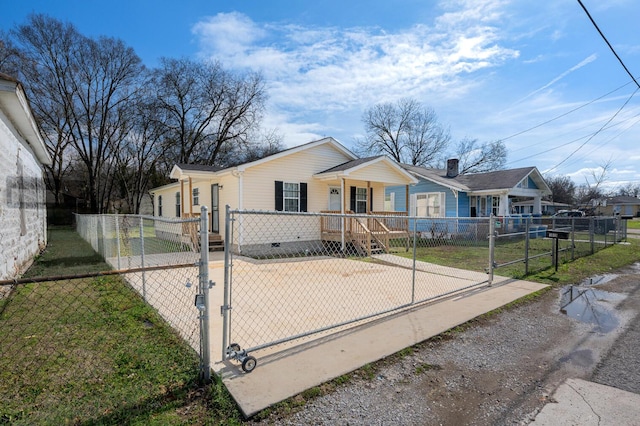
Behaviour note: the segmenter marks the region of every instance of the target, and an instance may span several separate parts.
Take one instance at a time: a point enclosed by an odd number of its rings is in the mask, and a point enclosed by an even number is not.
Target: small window
[[[494,216],[498,216],[499,215],[500,203],[500,199],[501,198],[493,196],[495,197],[492,197],[492,213]]]
[[[395,192],[385,193],[384,210],[387,211],[395,211]]]
[[[299,211],[300,194],[299,183],[291,183],[283,182],[283,193],[284,211],[295,212]]]
[[[367,188],[362,188],[358,187],[357,189],[356,187],[356,208],[355,213],[366,213],[367,211]]]
[[[444,212],[445,198],[444,193],[437,192],[433,193],[418,193],[413,195],[412,199],[413,205],[411,209],[414,216],[419,217],[428,217],[433,218],[445,216]]]
[[[177,217],[181,217],[181,194],[180,192],[176,192],[175,197],[176,212],[175,215]]]
[[[195,206],[195,205],[199,205],[199,188],[193,188],[192,192],[192,196],[193,200],[192,204]]]
[[[162,195],[159,195],[158,198],[158,216],[162,216]]]

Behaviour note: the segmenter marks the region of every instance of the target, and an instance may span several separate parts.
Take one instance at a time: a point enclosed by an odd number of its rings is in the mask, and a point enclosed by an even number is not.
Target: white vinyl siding
[[[327,210],[328,199],[327,183],[313,178],[314,174],[350,160],[332,147],[327,145],[320,146],[293,154],[249,168],[243,173],[243,208],[250,210],[272,210],[274,202],[274,181],[281,180],[288,182],[307,182],[307,212]]]

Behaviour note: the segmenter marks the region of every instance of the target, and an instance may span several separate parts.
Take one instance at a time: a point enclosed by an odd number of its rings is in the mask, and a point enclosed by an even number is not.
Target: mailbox
[[[558,230],[550,229],[552,230],[547,230],[546,235],[547,238],[561,239],[565,240],[569,238],[569,231]]]

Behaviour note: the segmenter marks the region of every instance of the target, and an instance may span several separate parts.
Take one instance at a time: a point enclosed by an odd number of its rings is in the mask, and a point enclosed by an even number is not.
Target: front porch
[[[404,240],[404,246],[408,250],[410,241],[409,222],[407,212],[387,212],[374,211],[364,215],[357,215],[349,209],[343,216],[340,211],[322,211],[323,214],[336,214],[334,215],[322,215],[321,220],[321,238],[323,242],[340,242],[342,252],[347,244],[353,245],[358,252],[367,256],[374,254],[389,253],[392,240]]]

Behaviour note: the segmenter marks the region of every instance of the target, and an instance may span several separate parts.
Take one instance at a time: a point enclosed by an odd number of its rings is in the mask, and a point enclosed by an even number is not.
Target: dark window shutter
[[[300,211],[303,212],[307,212],[307,183],[300,182],[302,183],[298,184],[300,185]]]
[[[373,188],[370,188],[370,203],[369,201],[370,207],[370,212],[373,212]]]
[[[281,181],[275,181],[275,210],[278,211],[283,211],[283,182]]]
[[[350,189],[350,210],[354,212],[356,212],[356,188],[355,186],[351,186]]]

